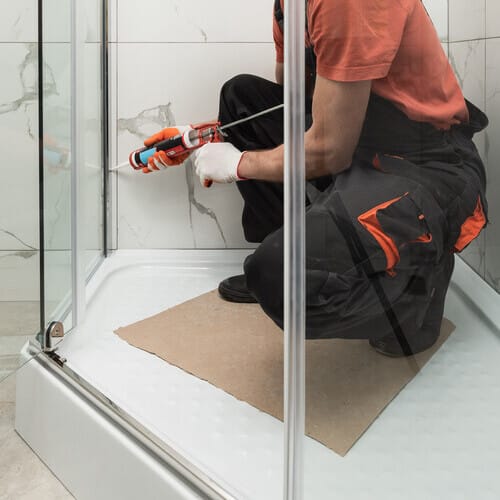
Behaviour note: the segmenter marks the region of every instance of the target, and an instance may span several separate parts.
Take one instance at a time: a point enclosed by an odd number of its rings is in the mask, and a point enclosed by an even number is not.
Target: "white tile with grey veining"
[[[447,42],[442,42],[441,45],[447,57],[449,57],[449,43]]]
[[[44,102],[45,144],[45,239],[47,248],[57,250],[70,248],[71,232],[71,89],[71,46],[66,43],[52,43],[45,46],[46,67],[51,69],[46,78],[46,90]],[[84,123],[83,153],[84,164],[80,166],[84,171],[84,235],[86,248],[96,250],[102,247],[102,191],[101,187],[102,173],[101,126],[101,81],[100,48],[98,44],[86,43],[83,50],[84,76],[85,80],[82,86],[84,94],[80,97],[83,101]]]
[[[85,230],[85,247],[88,251],[86,257],[93,258],[98,255],[103,246],[102,220],[103,216],[102,167],[102,127],[101,80],[101,49],[99,44],[91,43],[86,43],[84,47],[85,69],[84,73],[85,83],[83,87],[84,94],[83,98],[84,104],[84,167],[85,171],[84,180],[84,206],[83,211]]]
[[[68,43],[52,43],[45,46],[44,55],[46,69],[44,86],[45,90],[44,101],[44,175],[45,209],[44,213],[45,229],[45,244],[47,249],[65,249],[70,248],[71,234],[71,92],[70,84],[71,72],[71,49]]]
[[[469,246],[460,253],[460,257],[466,262],[475,270],[477,274],[484,278],[486,270],[486,235],[484,230],[476,239],[469,244]]]
[[[444,42],[448,40],[448,0],[424,0],[423,2],[435,26],[439,36],[440,40]]]
[[[449,0],[449,42],[480,39],[485,37],[485,10],[486,0]]]
[[[500,37],[500,0],[486,0],[486,37]]]
[[[72,285],[71,262],[71,252],[68,250],[50,250],[45,252],[45,305],[46,321],[50,321],[56,315],[59,321],[64,311],[71,303]]]
[[[69,43],[71,40],[71,2],[64,0],[44,0],[43,5],[43,19],[44,23],[43,30],[43,38],[45,42],[64,42]],[[79,2],[83,2],[82,11],[84,18],[78,21],[85,24],[84,39],[87,42],[99,42],[102,38],[101,16],[102,12],[102,0],[79,0]]]
[[[488,175],[488,184],[489,216],[491,224],[487,230],[486,239],[486,272],[487,280],[494,284],[500,292],[500,200],[498,193],[500,186],[500,62],[498,55],[500,51],[500,38],[486,40],[486,112],[491,123],[486,132],[486,160]]]
[[[117,57],[118,43],[109,44],[110,63],[109,70],[109,95],[110,95],[108,112],[110,117],[109,132],[109,159],[111,168],[118,165],[118,149],[117,116],[118,77],[117,72],[118,62]],[[110,221],[110,244],[112,249],[117,249],[118,229],[118,178],[119,174],[116,172],[110,174],[109,181],[108,201],[109,205]]]
[[[38,38],[37,29],[37,0],[18,0],[14,1],[3,0],[1,5],[0,26],[0,42],[36,42]]]
[[[0,47],[0,60],[2,60],[2,77],[0,81],[0,153],[2,160],[0,164],[0,197],[2,210],[0,210],[0,250],[32,250],[38,247],[38,152],[37,137],[38,133],[36,85],[37,72],[36,59],[36,44],[2,43]]]
[[[117,36],[118,14],[118,0],[108,0],[108,37],[109,41],[113,43],[117,41]]]
[[[474,40],[476,41],[457,42],[449,44],[449,57],[465,97],[481,109],[485,110],[485,87],[484,83],[485,65],[485,40]],[[485,270],[485,236],[483,234],[469,245],[461,254],[462,258],[482,276],[484,276]],[[485,159],[485,131],[474,136],[474,141],[483,160]]]
[[[66,43],[52,43],[45,46],[45,57],[46,65],[50,70],[46,77],[46,89],[44,101],[45,159],[45,218],[46,248],[58,250],[70,248],[71,232],[71,86],[71,56],[70,45]],[[100,45],[93,43],[85,43],[83,51],[84,61],[84,80],[83,88],[84,137],[83,164],[79,167],[84,170],[83,196],[83,211],[85,248],[97,254],[102,247],[102,194],[102,167],[101,76]]]
[[[43,38],[44,42],[64,42],[69,43],[71,40],[71,2],[64,0],[44,0],[43,5]]]
[[[450,43],[450,48],[449,57],[454,70],[465,96],[479,107],[484,109],[485,99],[484,81],[485,75],[485,40],[474,40],[470,41]]]
[[[100,42],[102,39],[102,7],[104,0],[85,0],[84,9],[86,26],[85,41],[88,42]]]
[[[133,0],[118,0],[118,42],[272,42],[272,0],[254,0],[250,2],[246,0],[144,0],[140,2]],[[163,64],[161,58],[156,65]],[[214,61],[218,65],[221,61]]]
[[[130,151],[141,146],[146,136],[168,125],[202,122],[215,118],[218,112],[219,91],[223,83],[236,74],[247,72],[272,78],[274,66],[274,49],[272,44],[118,44],[118,129],[119,161],[125,161]],[[240,223],[242,203],[235,186],[215,186],[209,189],[202,188],[188,161],[184,166],[146,175],[125,168],[118,173],[119,248],[232,248],[246,246]],[[165,64],[158,66],[157,60],[165,59]],[[220,61],[215,68],[212,61]],[[187,59],[191,65],[184,65]]]
[[[459,82],[465,97],[483,111],[485,108],[485,40],[475,40],[471,41],[450,43],[449,50],[449,56],[451,63]],[[474,140],[483,160],[485,157],[485,133],[483,132],[474,136]]]

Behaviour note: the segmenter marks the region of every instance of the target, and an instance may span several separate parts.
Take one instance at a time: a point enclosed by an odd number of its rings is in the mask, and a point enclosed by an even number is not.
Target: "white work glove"
[[[193,152],[192,157],[194,162],[196,174],[198,175],[202,184],[206,186],[210,185],[210,181],[221,183],[229,183],[245,179],[238,175],[238,168],[244,152],[240,152],[236,147],[229,143],[209,143]]]

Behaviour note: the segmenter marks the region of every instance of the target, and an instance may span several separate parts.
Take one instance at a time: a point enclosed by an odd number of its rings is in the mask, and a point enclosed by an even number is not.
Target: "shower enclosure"
[[[77,499],[142,498],[357,498],[470,498],[480,491],[485,499],[499,496],[500,439],[496,423],[500,414],[497,383],[499,372],[498,228],[493,224],[500,209],[493,193],[499,180],[494,167],[500,156],[496,138],[500,121],[498,45],[498,0],[486,0],[474,8],[436,0],[425,3],[466,96],[490,116],[490,128],[474,139],[489,173],[491,226],[458,258],[444,312],[456,330],[425,366],[418,356],[410,359],[411,381],[379,416],[344,457],[305,435],[305,419],[315,402],[305,377],[311,359],[305,356],[305,234],[304,123],[304,1],[288,0],[285,30],[285,119],[284,276],[283,423],[208,383],[120,339],[114,331],[214,289],[223,278],[241,273],[243,263],[256,246],[246,242],[240,225],[241,199],[234,184],[202,188],[190,162],[162,173],[145,175],[128,169],[112,170],[151,134],[166,126],[211,120],[216,116],[220,87],[236,74],[250,73],[274,80],[274,48],[269,20],[271,2],[188,1],[78,0],[38,0],[36,4],[37,37],[11,47],[19,61],[11,64],[11,74],[19,67],[23,93],[0,105],[0,128],[7,139],[1,148],[8,165],[18,158],[6,143],[19,145],[22,168],[5,173],[4,198],[9,199],[9,190],[19,193],[1,222],[0,235],[3,283],[0,310],[7,326],[0,330],[0,381],[17,370],[16,429]],[[17,119],[29,124],[24,143],[9,135]],[[230,362],[211,352],[206,355],[214,363]],[[351,404],[352,416],[361,413],[348,401],[339,399],[339,408]],[[21,279],[31,285],[18,294]],[[13,272],[12,258],[24,265]],[[348,375],[353,378],[359,367],[353,364]]]

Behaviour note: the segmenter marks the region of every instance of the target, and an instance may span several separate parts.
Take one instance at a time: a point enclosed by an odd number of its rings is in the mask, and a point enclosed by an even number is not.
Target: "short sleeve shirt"
[[[344,82],[372,80],[372,92],[391,101],[412,120],[429,122],[439,129],[447,129],[453,125],[468,121],[468,112],[462,92],[433,25],[421,0],[308,0],[308,17],[309,35],[305,42],[312,45],[317,58],[317,74],[327,79]],[[273,31],[278,62],[283,62],[283,35],[275,19]]]

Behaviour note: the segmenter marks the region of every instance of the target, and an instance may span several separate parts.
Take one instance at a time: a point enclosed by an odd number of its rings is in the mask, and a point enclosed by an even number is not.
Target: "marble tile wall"
[[[498,196],[498,188],[500,184],[500,63],[500,17],[497,16],[496,37],[486,39],[486,77],[485,84],[486,112],[490,120],[490,125],[486,132],[486,139],[485,156],[487,168],[489,186],[488,193],[489,207],[491,224],[486,232],[485,241],[486,262],[485,266],[486,280],[490,283],[500,292],[500,200]],[[500,1],[497,0],[496,10],[492,8],[492,15],[500,11],[499,7]],[[486,10],[489,16],[489,3]]]
[[[0,61],[2,61],[2,77],[0,81],[0,158],[0,237],[0,301],[24,301],[31,303],[38,300],[38,161],[37,137],[38,133],[37,93],[37,61],[36,4],[35,0],[22,0],[15,2],[3,2],[0,20]],[[29,320],[26,326],[28,330],[36,327],[36,321]]]
[[[274,47],[272,41],[272,1],[214,0],[208,2],[201,0],[145,0],[140,3],[133,0],[114,0],[111,5],[112,21],[112,94],[117,98],[111,105],[113,116],[113,161],[117,164],[126,160],[130,150],[139,147],[148,134],[170,124],[182,124],[211,119],[217,115],[219,88],[228,78],[239,73],[252,73],[273,79],[274,65]],[[240,224],[242,203],[235,185],[217,186],[207,189],[201,188],[189,162],[185,167],[146,176],[125,170],[113,175],[112,188],[115,202],[114,239],[119,248],[229,248],[246,247]],[[448,37],[447,0],[426,0],[427,7],[442,41],[446,44]]]
[[[202,0],[175,1],[171,0],[146,0],[140,3],[130,0],[121,0],[112,4],[116,23],[110,30],[116,37],[110,52],[114,55],[112,85],[116,98],[111,107],[114,114],[114,162],[125,162],[130,151],[140,146],[146,136],[168,125],[193,123],[212,119],[217,116],[219,91],[223,83],[234,75],[245,72],[272,78],[274,70],[274,50],[272,42],[272,4],[267,0],[257,0],[253,2],[215,0],[208,3]],[[242,203],[235,185],[219,185],[206,190],[201,186],[189,160],[184,167],[147,176],[126,170],[119,171],[112,180],[117,205],[115,238],[119,248],[237,248],[247,246],[240,225]]]
[[[500,217],[500,204],[495,194],[500,184],[500,177],[497,166],[500,162],[500,150],[498,140],[500,133],[500,60],[498,56],[500,48],[500,0],[477,0],[473,2],[462,0],[449,0],[449,56],[466,97],[487,113],[490,123],[489,127],[475,138],[475,142],[486,166],[488,177],[488,192],[490,225],[477,240],[466,249],[462,255],[469,264],[494,287],[500,291],[500,228],[498,224]]]
[[[2,2],[0,21],[0,60],[2,64],[2,77],[0,81],[0,154],[3,160],[0,164],[0,300],[4,305],[24,302],[31,307],[39,298],[39,242],[38,107],[37,0],[20,0],[15,2]],[[63,0],[47,0],[43,2],[44,14],[44,45],[45,197],[46,293],[49,317],[54,307],[67,295],[71,287],[70,250],[70,161],[71,157],[70,136],[71,97],[70,90],[70,2]],[[85,178],[87,259],[90,264],[102,248],[101,138],[100,95],[100,14],[101,0],[85,0],[86,43],[85,48]],[[39,326],[30,313],[24,330],[31,334]]]
[[[65,0],[46,0],[44,4],[44,48],[45,72],[44,117],[45,155],[45,234],[46,259],[45,263],[46,315],[50,318],[61,302],[68,300],[71,288],[71,163],[72,156],[71,131],[72,102],[71,87],[71,20],[70,3]],[[102,252],[102,179],[101,140],[102,134],[101,111],[101,0],[86,0],[82,3],[83,17],[82,22],[85,29],[85,44],[82,51],[83,77],[82,93],[84,116],[84,154],[83,175],[84,205],[84,234],[86,250],[85,259],[88,270]]]
[[[111,0],[111,69],[112,152],[114,163],[124,162],[130,150],[138,146],[146,135],[168,124],[194,122],[216,116],[219,88],[225,80],[240,72],[249,72],[272,78],[274,61],[269,0],[252,2],[217,0],[209,5],[201,0],[178,1],[149,0],[139,3],[132,0]],[[36,21],[34,0],[23,0],[9,4],[0,20],[0,51],[7,70],[0,86],[0,131],[9,139],[1,142],[2,153],[7,160],[0,165],[2,200],[8,200],[9,210],[0,215],[0,269],[8,268],[7,275],[37,257],[37,183],[32,169],[36,166],[36,130],[35,61]],[[112,189],[114,202],[114,244],[122,248],[218,248],[246,246],[240,226],[241,200],[234,186],[217,186],[209,190],[202,189],[188,164],[184,169],[145,177],[126,170],[112,176]],[[497,44],[499,0],[461,1],[425,0],[445,49],[449,46],[451,59],[467,94],[495,115],[497,98],[495,49]],[[66,121],[65,88],[69,69],[62,54],[67,48],[69,32],[61,23],[52,24],[57,17],[46,15],[46,25],[53,47],[47,51],[47,89],[56,109],[54,127]],[[67,247],[68,221],[67,171],[53,167],[52,197],[57,200],[49,216],[48,238],[54,249]],[[468,251],[467,257],[482,274],[486,273],[487,262],[491,261],[489,270],[495,275],[493,259],[484,258],[487,245],[496,246],[493,223],[488,233]],[[478,140],[478,147],[490,166],[498,156],[492,136],[496,121],[493,115],[491,129]],[[87,2],[88,16],[87,40],[91,43],[99,40],[98,0]],[[27,279],[14,296],[34,300],[39,286],[34,279]],[[61,0],[46,0],[46,8],[63,16],[68,4]],[[13,287],[0,287],[0,300],[12,300]],[[97,223],[87,225],[97,246],[99,229]],[[7,144],[14,143],[21,145],[15,153],[16,171],[9,169],[15,154]],[[98,220],[98,202],[89,205],[94,212],[92,218]],[[97,116],[91,112],[89,130],[96,124]],[[90,75],[89,88],[96,83],[96,75]],[[91,161],[99,162],[97,151]]]
[[[35,0],[21,0],[14,3],[2,1],[0,21],[0,60],[2,64],[2,76],[0,80],[0,175],[0,381],[17,367],[19,351],[29,335],[36,333],[39,323],[38,177],[37,44]]]
[[[441,41],[446,43],[449,37],[448,28],[448,0],[422,0],[435,26]]]

